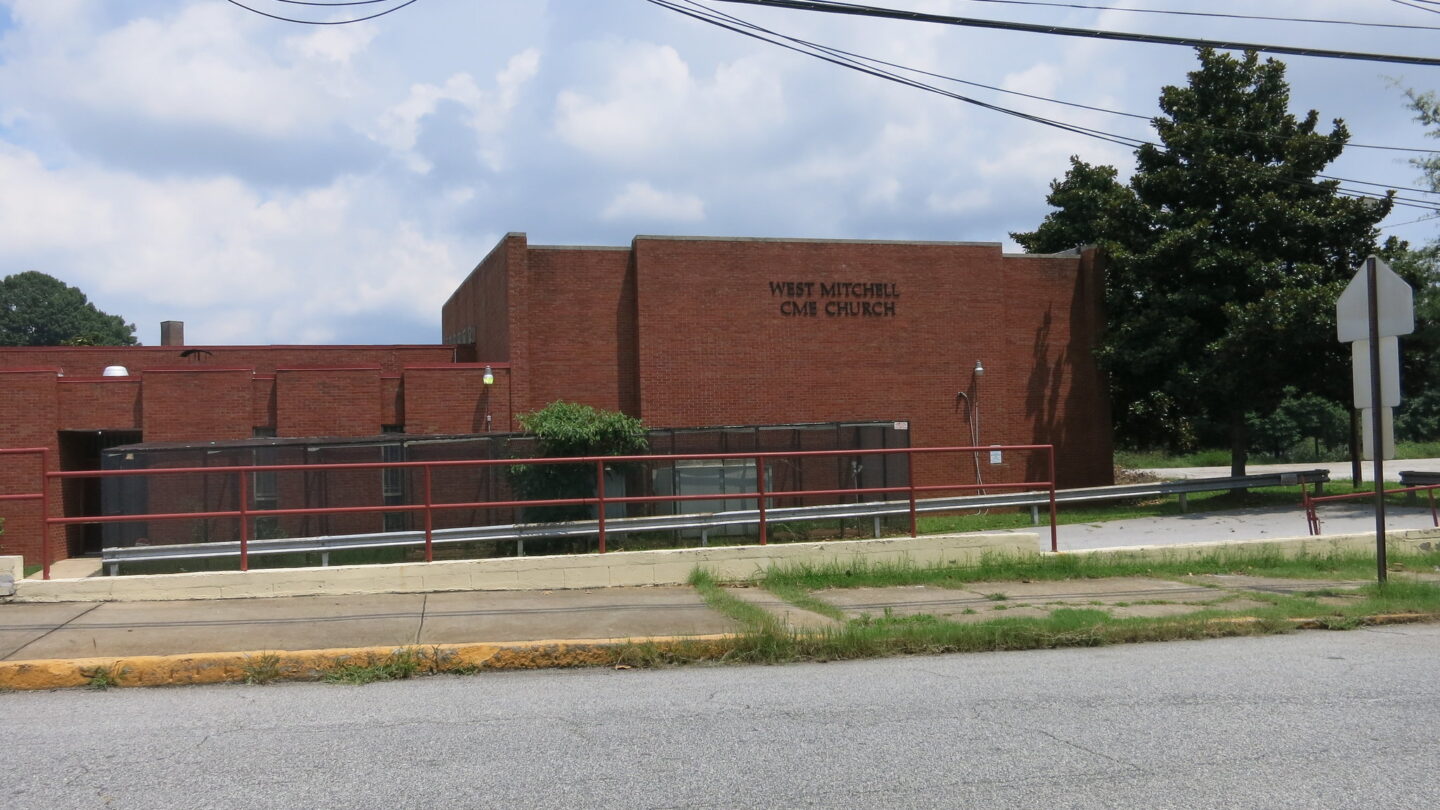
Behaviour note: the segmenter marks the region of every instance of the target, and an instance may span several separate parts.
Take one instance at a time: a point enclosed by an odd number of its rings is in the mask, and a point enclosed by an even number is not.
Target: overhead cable
[[[352,24],[375,19],[392,13],[418,2],[418,0],[404,0],[395,6],[373,14],[356,18],[324,21],[295,18],[270,13],[234,0],[225,0],[229,3],[252,13],[275,20],[296,24],[309,25],[323,25],[327,26]],[[275,0],[279,2],[308,6],[323,6],[334,7],[358,5],[368,5],[380,2],[395,2],[399,0],[350,0],[346,2],[301,2],[301,0]]]
[[[1073,3],[1047,2],[1040,0],[967,0],[973,2],[1007,5],[1067,8],[1085,10],[1110,11],[1125,13],[1167,15],[1177,16],[1318,24],[1414,30],[1440,30],[1440,27],[1411,24],[1313,18],[1253,15],[1219,12],[1204,12],[1164,9],[1133,8]]]
[[[709,8],[694,0],[645,0],[652,4],[736,33],[853,70],[950,98],[997,112],[1066,131],[1132,148],[1148,145],[1163,150],[1164,146],[1149,141],[1022,112],[982,101],[861,63],[853,58],[828,52],[821,46],[804,47],[778,40],[786,37],[744,20]],[[1440,203],[1410,198],[1398,198],[1391,194],[1382,194],[1341,186],[1338,181],[1329,180],[1335,183],[1334,191],[1345,196],[1372,199],[1389,199],[1395,205],[1440,213]],[[1314,182],[1279,179],[1283,182],[1297,185],[1316,186]]]
[[[973,81],[900,64],[791,36],[707,7],[693,0],[681,0],[745,26],[802,45],[835,54],[924,76],[1024,98],[1149,122],[1153,120],[1153,116],[1146,115],[1033,94]],[[1407,147],[1349,142],[1346,147],[1377,150],[1440,154],[1440,150],[1421,147]],[[1204,126],[1207,131],[1249,134],[1264,137],[1282,137],[1268,134],[1221,127]]]
[[[1404,6],[1406,6],[1431,13],[1435,13],[1440,14],[1440,9],[1425,6],[1416,4],[1419,2],[1423,2],[1425,0],[1416,0],[1413,2],[1409,2],[1406,0],[1392,0],[1392,1]]]
[[[1431,66],[1440,66],[1440,58],[1330,50],[1291,46],[1134,33],[963,17],[822,0],[717,0],[717,2],[744,4],[766,7],[949,25],[956,26],[1164,45],[1263,52],[1298,56]]]

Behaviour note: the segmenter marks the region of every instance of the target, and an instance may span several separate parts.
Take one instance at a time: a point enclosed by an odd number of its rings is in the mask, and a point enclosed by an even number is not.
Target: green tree
[[[1288,458],[1292,450],[1305,438],[1313,442],[1314,459],[1320,460],[1322,447],[1329,449],[1342,446],[1348,442],[1349,421],[1346,409],[1329,399],[1313,394],[1302,394],[1293,388],[1287,388],[1278,406],[1265,416],[1251,412],[1247,417],[1252,447],[1257,448],[1276,458]]]
[[[1345,374],[1341,347],[1334,338],[1334,302],[1358,262],[1375,249],[1376,225],[1391,210],[1390,200],[1358,200],[1337,194],[1337,183],[1317,177],[1340,154],[1350,136],[1338,119],[1323,133],[1315,110],[1299,120],[1290,113],[1284,64],[1249,53],[1239,58],[1202,48],[1187,86],[1162,88],[1155,126],[1160,144],[1137,148],[1135,172],[1127,185],[1118,184],[1113,171],[1074,161],[1067,176],[1053,185],[1049,201],[1057,207],[1034,232],[1011,234],[1027,251],[1054,252],[1081,240],[1101,245],[1107,257],[1106,300],[1108,327],[1097,355],[1110,376],[1118,438],[1129,444],[1183,446],[1193,440],[1200,421],[1227,425],[1234,475],[1243,474],[1248,452],[1246,412],[1272,413],[1288,387],[1331,394]]]
[[[136,345],[134,325],[126,323],[121,317],[105,313],[90,303],[82,291],[46,274],[35,271],[27,271],[0,279],[0,345],[11,346],[98,345]]]
[[[1412,283],[1416,294],[1416,332],[1402,339],[1402,384],[1405,397],[1396,413],[1397,438],[1415,441],[1440,440],[1440,284],[1440,238],[1415,249],[1392,238],[1383,254],[1394,270]],[[1440,139],[1440,98],[1434,91],[1423,93],[1407,90],[1408,106],[1415,114],[1416,120],[1428,128],[1427,136]],[[1421,184],[1433,192],[1440,193],[1440,153],[1411,160],[1422,173]]]
[[[1426,134],[1433,138],[1440,138],[1440,97],[1433,91],[1421,93],[1409,89],[1406,94],[1409,101],[1408,107],[1416,114],[1416,120],[1430,129]],[[1440,193],[1440,154],[1429,154],[1428,156],[1412,158],[1411,162],[1422,171],[1423,181],[1431,191]]]
[[[648,449],[648,441],[641,421],[620,412],[600,410],[584,404],[556,401],[541,410],[518,416],[521,428],[535,438],[535,457],[550,458],[628,455],[642,453]],[[511,466],[508,477],[518,496],[524,499],[557,499],[594,497],[597,492],[595,464],[533,464]],[[593,507],[581,505],[532,507],[525,509],[525,520],[537,522],[581,520],[596,516]]]

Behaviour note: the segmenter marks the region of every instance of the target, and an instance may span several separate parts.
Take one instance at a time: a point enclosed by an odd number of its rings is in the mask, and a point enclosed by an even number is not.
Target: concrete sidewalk
[[[564,591],[494,591],[118,603],[0,604],[0,661],[147,655],[427,645],[453,643],[632,638],[730,633],[740,629],[734,621],[710,610],[689,587],[646,587]]]
[[[693,637],[741,631],[740,624],[708,607],[690,587],[621,587],[580,591],[495,591],[115,603],[0,604],[0,661],[388,647],[420,645]],[[928,586],[826,590],[815,595],[853,618],[865,615],[929,613],[955,620],[974,621],[1005,616],[1038,616],[1060,607],[1099,607],[1117,616],[1181,614],[1232,601],[1250,591],[1282,593],[1328,588],[1354,588],[1365,582],[1301,580],[1260,580],[1248,577],[1194,577],[1185,582],[1137,577],[1096,580],[971,583],[959,589]],[[737,587],[731,592],[795,628],[835,626],[835,620],[794,606],[757,587]]]

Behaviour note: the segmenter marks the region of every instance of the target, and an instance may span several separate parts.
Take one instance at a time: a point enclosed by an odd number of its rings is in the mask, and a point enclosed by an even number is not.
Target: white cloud
[[[608,220],[656,220],[670,222],[699,222],[705,219],[705,207],[703,201],[695,195],[660,191],[646,182],[631,182],[607,204],[601,214],[602,218]]]
[[[215,125],[270,136],[292,134],[321,124],[335,107],[307,73],[313,63],[278,60],[272,48],[255,36],[255,24],[248,18],[237,19],[223,4],[202,3],[185,6],[167,17],[138,17],[91,38],[61,30],[42,47],[40,41],[26,39],[23,60],[11,60],[0,79],[0,87],[13,104],[42,108],[62,103],[109,115],[138,116],[162,122]]]
[[[361,314],[430,320],[483,244],[435,237],[397,210],[375,210],[378,189],[367,179],[346,177],[328,186],[263,197],[233,179],[153,180],[92,167],[46,168],[35,155],[11,147],[0,152],[0,241],[8,266],[49,272],[109,303],[130,319],[180,317],[193,323],[191,338],[198,342],[292,342],[305,339],[292,332],[297,326],[335,333],[328,321]]]
[[[624,163],[664,160],[660,153],[672,149],[714,148],[752,139],[784,121],[785,113],[781,82],[761,58],[747,56],[719,65],[708,80],[694,77],[688,64],[672,46],[633,42],[604,52],[608,76],[601,91],[589,94],[572,88],[560,91],[556,104],[556,132],[564,142],[593,156]]]
[[[163,317],[187,320],[192,339],[210,341],[432,340],[438,335],[438,305],[503,231],[526,230],[535,242],[623,244],[647,222],[713,234],[995,240],[1041,221],[1047,184],[1065,171],[1070,154],[1129,170],[1131,151],[828,65],[640,4],[426,3],[363,25],[308,29],[262,19],[216,0],[0,0],[0,121],[0,273],[39,268],[80,286],[104,307],[140,324],[143,339]],[[1151,115],[1161,83],[1182,83],[1195,58],[1190,50],[746,8],[730,11],[788,33],[954,77],[1104,107]],[[1382,75],[1403,70],[1291,58],[1295,106],[1345,118],[1359,141],[1429,146]],[[1013,8],[1003,16],[1070,25],[1273,41],[1293,40],[1295,27],[1120,13]],[[1141,121],[927,79],[966,96],[1110,132],[1149,134]],[[1434,44],[1422,33],[1328,31],[1316,26],[1305,41],[1316,46],[1427,54]],[[1410,185],[1415,173],[1393,154],[1350,150],[1333,174]],[[1276,15],[1344,16],[1341,0],[1274,0]],[[1252,12],[1253,0],[1176,0],[1175,9]],[[1366,18],[1425,23],[1413,9],[1381,3]],[[960,0],[914,0],[912,7],[967,15],[974,5]],[[1412,240],[1431,237],[1435,226],[1422,223],[1399,232]]]
[[[432,167],[430,162],[414,150],[425,119],[433,115],[443,102],[454,102],[467,111],[467,122],[477,136],[476,146],[492,171],[502,168],[502,153],[495,143],[481,141],[480,136],[493,135],[503,129],[525,84],[533,78],[539,69],[540,55],[538,50],[531,48],[516,54],[496,76],[493,90],[482,90],[470,74],[462,72],[450,76],[443,85],[419,84],[412,86],[407,97],[384,113],[375,126],[373,138],[404,154],[407,164],[414,172],[427,173]]]

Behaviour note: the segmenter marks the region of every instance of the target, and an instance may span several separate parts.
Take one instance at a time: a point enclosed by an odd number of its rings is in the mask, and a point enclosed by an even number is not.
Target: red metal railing
[[[0,500],[40,500],[44,526],[44,578],[49,579],[49,527],[61,525],[228,518],[239,518],[240,569],[249,570],[250,519],[285,516],[412,512],[423,512],[425,561],[433,561],[433,514],[439,510],[453,510],[581,505],[597,506],[598,552],[607,552],[606,505],[611,504],[755,499],[759,510],[758,542],[768,544],[767,500],[785,497],[843,496],[906,493],[911,537],[917,536],[917,493],[954,492],[987,489],[1048,490],[1051,550],[1058,551],[1055,486],[1055,455],[1053,445],[995,445],[969,447],[901,448],[544,458],[224,466],[119,470],[48,471],[48,454],[44,449],[0,450],[2,454],[41,453],[44,476],[41,493],[0,496]],[[232,475],[237,476],[238,509],[174,513],[154,513],[101,516],[51,517],[45,490],[51,480],[159,475]],[[344,470],[378,470],[396,468],[422,470],[423,502],[392,505],[256,509],[249,506],[248,473],[298,471],[313,473]],[[450,502],[436,502],[432,493],[434,469],[525,465],[594,464],[596,469],[596,497]],[[757,485],[754,492],[609,497],[604,491],[605,465],[610,464],[748,459],[755,463]],[[908,484],[899,486],[770,491],[765,484],[767,460],[814,457],[898,455],[907,457]],[[936,484],[917,486],[914,482],[914,457],[919,454],[1044,451],[1049,479],[1014,483]]]
[[[1374,498],[1374,490],[1335,495],[1315,497],[1302,487],[1303,502],[1310,536],[1320,535],[1321,527],[1316,505],[1321,503]],[[1438,512],[1434,492],[1440,485],[1423,485],[1383,490],[1386,496],[1394,494],[1425,492],[1428,499],[1433,524],[1440,528],[1440,512]]]
[[[40,491],[35,493],[0,494],[0,502],[39,501],[42,520],[41,529],[42,577],[49,580],[51,556],[50,549],[49,498],[48,493],[49,449],[43,448],[0,449],[0,456],[37,455],[39,459],[40,481]]]

